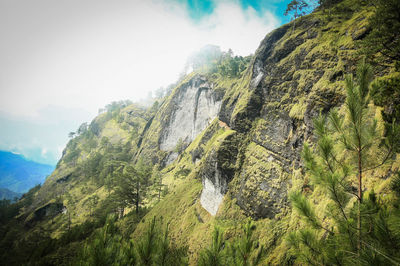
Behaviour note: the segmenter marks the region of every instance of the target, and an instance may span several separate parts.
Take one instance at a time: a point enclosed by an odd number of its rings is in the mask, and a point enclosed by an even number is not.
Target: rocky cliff
[[[55,237],[66,229],[68,218],[61,211],[56,216],[55,223],[36,219],[34,214],[61,197],[63,205],[72,215],[72,222],[78,224],[90,219],[93,209],[101,209],[108,200],[106,187],[110,169],[114,167],[106,162],[114,161],[135,162],[141,157],[146,157],[154,164],[160,165],[164,185],[168,187],[168,192],[159,202],[149,199],[147,203],[151,210],[143,219],[147,220],[154,216],[162,216],[170,225],[171,237],[178,246],[187,245],[193,262],[195,251],[203,247],[213,226],[217,224],[226,230],[229,237],[235,235],[237,224],[251,216],[257,223],[257,232],[261,243],[267,247],[268,253],[265,263],[283,263],[286,259],[283,237],[288,230],[295,228],[297,223],[288,203],[288,193],[291,188],[300,188],[307,185],[302,176],[301,150],[304,142],[314,140],[312,118],[342,104],[344,99],[344,74],[355,72],[355,66],[359,59],[357,53],[357,41],[366,34],[366,21],[370,13],[367,9],[354,11],[345,0],[340,7],[346,11],[327,15],[321,10],[297,20],[294,28],[292,24],[285,25],[269,33],[261,43],[246,70],[238,77],[228,77],[213,73],[192,73],[183,79],[167,97],[151,108],[142,108],[134,105],[122,106],[99,115],[82,134],[70,141],[57,168],[40,190],[36,192],[34,201],[21,216],[28,224],[47,224]],[[144,223],[138,223],[131,237],[138,237],[144,230]],[[92,206],[87,204],[94,195],[98,198]],[[382,75],[388,69],[380,68],[376,74]]]

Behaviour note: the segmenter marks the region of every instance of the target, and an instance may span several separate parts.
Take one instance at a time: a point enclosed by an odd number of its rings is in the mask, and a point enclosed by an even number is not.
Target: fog
[[[280,19],[267,9],[261,13],[250,6],[244,7],[235,1],[215,1],[213,12],[195,20],[191,17],[187,5],[181,1],[135,1],[115,0],[111,1],[87,0],[0,0],[0,105],[0,123],[2,128],[9,128],[0,134],[0,149],[12,150],[26,155],[32,159],[44,162],[55,162],[60,154],[60,148],[66,144],[68,132],[75,130],[78,125],[93,118],[99,109],[112,101],[126,99],[137,101],[147,96],[149,92],[176,81],[184,66],[187,56],[207,44],[219,45],[222,50],[232,49],[235,54],[246,55],[253,53],[265,35],[280,24]],[[28,155],[24,148],[30,146],[55,154],[53,159],[44,159],[37,155]],[[65,131],[64,136],[58,136],[56,141],[48,141],[55,132],[48,132],[49,128],[59,127],[62,119],[62,130],[56,129],[58,135]],[[40,133],[31,135],[32,127],[27,125],[37,125],[38,129],[43,128]],[[20,123],[19,133],[15,134],[13,123]],[[22,121],[27,121],[25,130]]]

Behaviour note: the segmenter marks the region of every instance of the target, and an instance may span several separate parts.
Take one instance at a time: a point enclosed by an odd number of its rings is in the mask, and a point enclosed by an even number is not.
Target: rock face
[[[284,210],[288,206],[287,201],[287,196],[289,175],[286,168],[282,162],[282,158],[259,145],[253,143],[249,145],[246,154],[246,158],[240,173],[239,174],[239,180],[238,189],[233,193],[237,199],[237,204],[250,215],[256,219],[263,218],[273,218]]]
[[[165,127],[160,140],[160,149],[166,151],[174,150],[179,140],[181,140],[185,143],[190,143],[200,132],[204,130],[215,117],[217,117],[221,104],[221,99],[219,99],[218,95],[212,91],[212,85],[208,83],[206,79],[200,76],[196,76],[186,83],[179,87],[172,100],[173,108]]]
[[[38,209],[34,212],[34,217],[33,221],[38,221],[44,219],[44,217],[50,216],[54,216],[60,213],[62,213],[65,207],[63,204],[59,203],[50,203]]]
[[[56,170],[34,196],[34,203],[26,208],[22,217],[35,230],[66,209],[53,201],[66,192],[74,196],[74,204],[68,203],[68,212],[74,220],[82,222],[92,219],[91,211],[102,213],[107,194],[104,186],[109,168],[109,160],[134,164],[140,157],[160,166],[160,172],[169,192],[155,204],[143,220],[149,221],[155,216],[163,216],[164,221],[171,222],[171,236],[179,248],[188,244],[189,264],[196,264],[194,255],[205,246],[207,236],[215,222],[222,221],[230,232],[245,215],[261,221],[256,229],[271,255],[264,265],[285,265],[293,258],[286,256],[285,229],[297,228],[297,219],[292,219],[288,193],[291,189],[311,191],[307,178],[303,178],[301,152],[304,142],[316,143],[313,133],[313,119],[320,113],[325,113],[334,106],[340,106],[344,99],[344,74],[354,73],[357,55],[353,40],[362,38],[363,34],[353,30],[363,28],[365,21],[360,20],[366,13],[358,14],[354,12],[348,19],[343,17],[326,20],[324,15],[309,15],[296,22],[296,27],[285,25],[267,35],[254,55],[246,70],[238,77],[193,73],[181,80],[171,93],[150,108],[145,109],[132,105],[100,114],[89,126],[90,134],[83,134],[70,141]],[[57,229],[57,235],[65,231],[67,219],[55,219],[56,225],[51,226],[51,230]],[[99,201],[93,211],[88,208],[87,199],[93,195],[99,196]],[[138,223],[135,232],[137,238],[141,236],[147,223]],[[219,219],[205,219],[206,211]],[[179,150],[175,149],[180,140],[184,143]],[[87,166],[96,171],[84,171]]]
[[[222,203],[224,195],[227,189],[227,182],[222,176],[217,163],[215,163],[213,171],[208,175],[204,175],[202,179],[203,187],[202,193],[200,198],[200,202],[203,208],[207,210],[211,215],[215,216],[221,203]]]
[[[341,103],[342,99],[336,91],[337,83],[344,79],[340,73],[348,72],[344,67],[347,63],[348,54],[337,54],[336,51],[314,49],[319,46],[321,35],[315,29],[321,26],[321,20],[310,17],[297,23],[295,34],[289,25],[285,25],[268,34],[259,47],[253,59],[247,90],[249,96],[245,107],[238,111],[237,115],[225,120],[230,121],[229,126],[250,136],[250,144],[247,146],[242,167],[237,173],[235,186],[232,193],[240,207],[244,210],[246,214],[256,219],[273,218],[280,213],[284,213],[288,205],[287,192],[291,185],[291,181],[288,175],[294,169],[301,167],[301,150],[304,142],[312,138],[312,120],[320,111],[324,112]],[[242,128],[240,123],[245,118],[253,121],[252,125]],[[319,65],[324,65],[324,70],[320,70]],[[222,110],[227,109],[223,105]]]
[[[231,162],[236,162],[238,151],[238,140],[234,132],[220,140],[221,144],[213,149],[205,158],[205,166],[201,174],[202,179],[203,189],[200,198],[200,202],[203,208],[207,210],[213,216],[216,214],[225,194],[228,190],[228,184],[233,179],[235,172],[235,166]]]

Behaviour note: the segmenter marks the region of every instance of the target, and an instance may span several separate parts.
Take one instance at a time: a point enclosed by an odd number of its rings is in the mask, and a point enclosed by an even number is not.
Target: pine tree
[[[163,190],[165,186],[162,182],[162,176],[159,169],[160,169],[160,165],[159,164],[155,164],[153,167],[152,172],[152,178],[151,182],[153,185],[153,190],[156,192],[154,196],[156,196],[158,199],[159,202],[161,198],[162,193],[163,195]]]
[[[168,233],[169,235],[169,226],[168,224],[161,239],[160,240],[159,244],[159,248],[157,260],[157,264],[161,266],[163,266],[167,265],[168,261],[169,249],[170,245],[169,238]]]
[[[245,266],[252,265],[258,265],[262,258],[264,251],[263,246],[257,247],[260,245],[254,236],[253,238],[253,233],[256,227],[253,222],[249,219],[246,223],[242,225],[243,234],[238,239],[237,237],[229,247],[227,257],[228,264],[231,265]]]
[[[121,241],[122,241],[121,237],[118,233],[117,234],[118,230],[114,223],[117,217],[114,216],[109,216],[104,227],[98,230],[95,234],[93,239],[89,242],[87,242],[84,248],[83,253],[81,256],[79,265],[86,265],[90,266],[94,265],[99,266],[120,265],[120,257],[119,253]]]
[[[370,262],[375,260],[389,261],[390,256],[387,250],[380,249],[383,244],[370,228],[388,228],[384,225],[388,218],[384,211],[385,207],[379,204],[373,191],[369,192],[368,197],[364,200],[365,180],[365,173],[381,166],[390,161],[394,148],[393,138],[383,136],[382,131],[378,129],[377,122],[372,116],[373,108],[369,108],[369,91],[372,74],[371,66],[362,63],[358,66],[356,82],[351,75],[346,78],[346,88],[347,96],[344,108],[345,115],[341,115],[337,109],[332,110],[327,116],[320,116],[314,121],[315,133],[318,138],[315,154],[309,146],[305,145],[302,154],[305,166],[315,188],[319,187],[326,192],[329,200],[327,215],[334,221],[334,225],[326,225],[316,214],[312,205],[302,193],[298,192],[291,193],[290,197],[293,207],[304,219],[309,226],[307,229],[302,229],[297,233],[291,233],[288,240],[296,254],[303,262],[311,264],[339,264],[365,261]],[[380,214],[382,219],[378,218]]]
[[[120,200],[123,206],[135,206],[136,213],[139,213],[139,209],[141,204],[147,193],[147,190],[150,185],[151,170],[151,166],[145,163],[141,158],[135,166],[126,164],[121,172],[117,176],[117,186],[115,190],[116,195]]]
[[[291,15],[291,20],[293,20],[293,32],[295,28],[295,23],[296,19],[306,14],[306,10],[309,6],[307,2],[304,0],[292,0],[287,6],[287,8],[284,14],[286,16]]]
[[[158,237],[157,239],[158,234],[156,226],[156,217],[153,217],[148,229],[144,236],[142,241],[138,243],[137,251],[139,260],[141,265],[145,265],[148,266],[152,265],[155,261],[155,253],[157,249]]]
[[[224,251],[223,253],[225,243],[224,238],[224,234],[222,230],[218,227],[215,227],[212,235],[212,239],[211,246],[201,251],[198,263],[199,266],[219,266],[226,265],[225,262],[225,256]]]
[[[130,251],[126,253],[129,257],[135,258],[135,262],[137,262],[137,265],[174,265],[178,266],[187,264],[185,258],[186,254],[185,249],[177,249],[172,246],[170,241],[169,234],[169,225],[166,226],[165,230],[162,230],[161,225],[162,218],[158,220],[155,216],[149,224],[146,231],[139,242],[135,244],[131,239]],[[128,255],[132,252],[135,254],[133,256]],[[132,247],[136,244],[135,248]]]

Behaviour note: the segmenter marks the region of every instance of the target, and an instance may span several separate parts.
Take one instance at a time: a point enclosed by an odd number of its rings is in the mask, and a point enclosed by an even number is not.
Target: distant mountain
[[[6,199],[10,200],[14,200],[16,198],[20,198],[22,195],[22,193],[17,193],[10,190],[6,188],[0,188],[0,200]]]
[[[6,188],[9,190],[20,193],[23,193],[27,191],[35,185],[43,183],[46,177],[54,170],[54,166],[42,164],[27,160],[23,156],[6,151],[0,151],[0,188]]]

